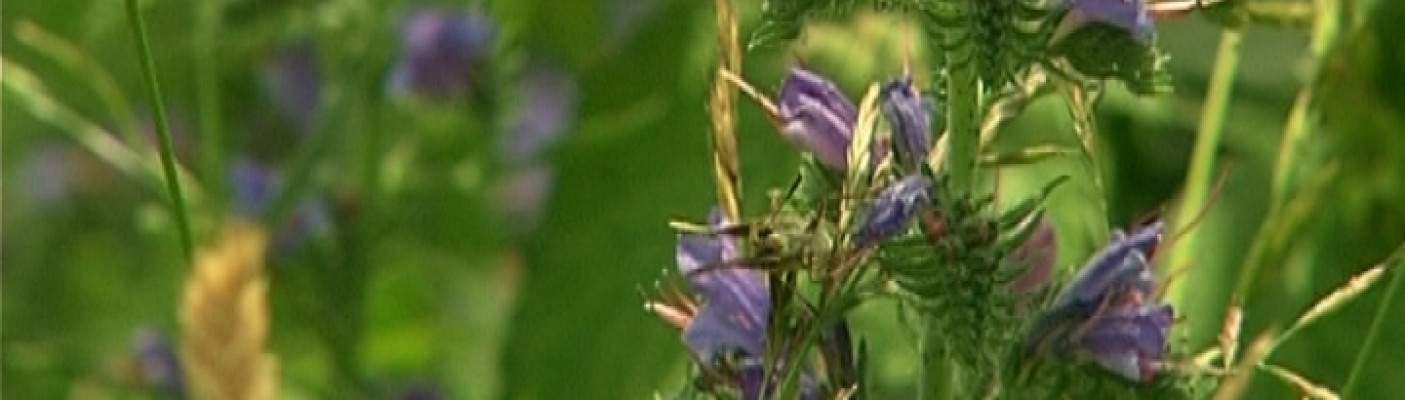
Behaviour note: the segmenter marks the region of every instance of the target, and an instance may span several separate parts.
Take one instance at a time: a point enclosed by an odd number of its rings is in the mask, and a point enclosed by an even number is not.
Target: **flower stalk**
[[[183,252],[188,263],[194,256],[194,241],[189,214],[177,170],[170,130],[164,106],[164,98],[156,75],[154,62],[147,36],[145,23],[137,0],[126,0],[125,4],[129,20],[138,49],[143,79],[147,89],[148,99],[153,108],[159,137],[159,151],[165,182],[179,234]]]

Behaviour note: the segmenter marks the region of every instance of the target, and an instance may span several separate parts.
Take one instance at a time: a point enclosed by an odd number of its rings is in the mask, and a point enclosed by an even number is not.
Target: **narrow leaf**
[[[1281,367],[1269,364],[1261,368],[1279,378],[1295,388],[1307,398],[1322,400],[1339,400],[1340,396],[1333,391],[1325,387],[1319,385],[1291,371]]]

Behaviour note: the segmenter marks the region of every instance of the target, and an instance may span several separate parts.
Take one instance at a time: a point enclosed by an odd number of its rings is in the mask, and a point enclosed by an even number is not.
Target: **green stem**
[[[949,66],[947,86],[947,123],[948,149],[946,161],[953,187],[959,190],[971,191],[973,187],[975,163],[979,152],[979,119],[980,90],[977,72],[968,49],[967,62],[960,64],[953,63]],[[950,55],[955,58],[962,55]]]
[[[163,103],[163,97],[156,74],[154,62],[147,36],[145,24],[137,0],[126,0],[126,8],[137,44],[144,81],[147,87],[148,100],[153,106],[160,142],[159,150],[165,179],[180,235],[183,250],[188,262],[192,260],[194,248],[192,231],[187,208],[183,195],[174,159],[173,144]]]
[[[1198,129],[1196,142],[1192,152],[1190,168],[1184,190],[1184,197],[1174,222],[1176,228],[1172,232],[1179,234],[1187,229],[1194,219],[1205,207],[1212,182],[1215,159],[1221,140],[1224,123],[1229,106],[1230,97],[1236,76],[1239,59],[1239,49],[1242,38],[1242,29],[1230,27],[1224,30],[1221,36],[1215,65]],[[1170,267],[1176,269],[1189,265],[1197,252],[1194,244],[1197,234],[1185,234],[1181,243],[1177,243],[1170,254]],[[1172,303],[1183,304],[1181,297],[1185,285],[1175,285],[1168,290],[1167,297]]]
[[[1076,138],[1079,142],[1081,151],[1083,156],[1080,163],[1089,177],[1093,187],[1097,194],[1095,206],[1102,220],[1098,222],[1100,227],[1095,233],[1095,243],[1104,243],[1107,239],[1107,229],[1109,216],[1108,195],[1102,169],[1098,166],[1095,134],[1096,128],[1093,112],[1096,101],[1097,94],[1090,90],[1076,85],[1065,85],[1067,98],[1067,109],[1072,120]]]
[[[1347,399],[1356,398],[1353,393],[1357,386],[1370,356],[1373,352],[1380,333],[1387,320],[1391,307],[1394,303],[1397,295],[1405,285],[1405,274],[1398,270],[1401,263],[1397,262],[1390,272],[1394,275],[1384,297],[1381,302],[1373,319],[1367,334],[1349,373],[1347,380],[1340,393],[1342,397]]]
[[[1286,121],[1275,164],[1271,184],[1268,212],[1261,223],[1242,266],[1232,297],[1236,301],[1242,301],[1256,280],[1258,270],[1267,263],[1268,254],[1277,252],[1269,250],[1272,237],[1285,235],[1286,226],[1296,224],[1292,221],[1282,221],[1289,197],[1290,186],[1294,180],[1300,150],[1311,132],[1312,110],[1312,100],[1315,96],[1313,85],[1310,81],[1298,93]],[[1312,6],[1315,10],[1313,23],[1312,40],[1309,48],[1315,70],[1336,37],[1341,10],[1340,3],[1335,0],[1315,0]]]
[[[193,37],[196,86],[199,115],[201,172],[215,199],[224,199],[223,194],[229,187],[225,184],[224,165],[222,119],[217,62],[217,40],[221,27],[222,0],[206,0],[196,6],[196,31]]]
[[[943,339],[935,325],[933,317],[925,317],[926,321],[923,327],[923,332],[920,344],[922,377],[919,386],[919,398],[926,400],[955,398],[955,388],[958,366],[945,350]]]

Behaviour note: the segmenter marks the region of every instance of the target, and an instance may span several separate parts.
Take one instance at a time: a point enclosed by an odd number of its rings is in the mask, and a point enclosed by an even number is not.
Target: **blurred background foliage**
[[[704,99],[716,43],[708,2],[668,0],[495,1],[486,2],[253,0],[188,2],[142,1],[179,157],[198,185],[192,202],[197,243],[209,243],[225,216],[241,215],[284,226],[267,262],[271,279],[272,350],[281,360],[284,398],[643,398],[681,386],[686,364],[678,334],[643,310],[641,295],[674,263],[670,217],[701,218],[713,202]],[[152,125],[128,20],[117,1],[53,0],[4,3],[3,260],[3,395],[15,398],[161,398],[150,354],[179,335],[176,312],[188,265],[157,177],[104,157],[100,138],[116,138],[155,166]],[[1218,159],[1226,182],[1199,226],[1195,262],[1178,275],[1181,338],[1194,349],[1211,345],[1248,249],[1261,222],[1285,121],[1301,87],[1314,85],[1309,137],[1293,150],[1294,223],[1283,224],[1246,303],[1246,333],[1283,327],[1315,299],[1388,254],[1405,236],[1405,41],[1405,2],[1357,2],[1347,18],[1360,26],[1344,28],[1314,63],[1304,29],[1250,25]],[[1177,202],[1221,28],[1198,15],[1159,25],[1158,41],[1171,56],[1174,94],[1136,98],[1114,83],[1096,109],[1098,164],[1106,185],[1107,216],[1096,207],[1100,194],[1078,159],[1057,159],[998,171],[1000,198],[1019,199],[1056,174],[1073,176],[1050,200],[1064,267],[1070,270],[1094,250],[1107,226],[1120,227]],[[848,94],[900,73],[912,41],[922,40],[902,18],[865,12],[848,19],[814,21],[796,46],[747,51],[742,75],[766,92],[773,92],[786,66],[799,62],[834,77]],[[439,99],[393,78],[407,50],[402,31],[418,9],[469,14],[490,31],[471,31],[467,83],[429,85],[461,94]],[[1274,356],[1275,361],[1330,387],[1342,385],[1384,291],[1378,288],[1326,322],[1303,332]],[[742,102],[740,128],[746,210],[766,209],[765,191],[790,183],[798,157],[749,102]],[[880,302],[857,311],[855,327],[870,349],[878,392],[902,399],[914,391],[913,344],[892,321],[890,304]],[[1077,142],[1062,100],[1056,96],[1037,101],[1002,133],[998,147]],[[1394,398],[1404,391],[1405,353],[1389,338],[1371,358],[1359,392],[1362,398]],[[1247,398],[1284,398],[1292,392],[1270,379],[1256,379]],[[759,1],[738,1],[744,38],[760,21]],[[1397,303],[1381,337],[1405,337],[1405,306]]]

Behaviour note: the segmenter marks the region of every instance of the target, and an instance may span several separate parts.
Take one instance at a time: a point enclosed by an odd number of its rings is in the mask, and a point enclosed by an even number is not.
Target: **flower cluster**
[[[1148,259],[1160,241],[1164,224],[1157,222],[1125,235],[1119,232],[1111,243],[1095,254],[1058,296],[1031,333],[1029,345],[1037,350],[1047,350],[1060,357],[1069,357],[1081,354],[1089,355],[1106,369],[1132,381],[1145,382],[1154,378],[1162,359],[1173,314],[1171,306],[1156,302],[1154,279]]]
[[[403,55],[395,66],[389,82],[391,92],[397,94],[411,94],[435,100],[453,98],[462,94],[481,78],[484,62],[490,54],[496,33],[496,26],[481,12],[458,13],[427,9],[416,11],[406,18],[403,27]]]
[[[771,398],[778,376],[767,377],[765,372],[778,370],[769,368],[764,361],[768,344],[768,327],[771,310],[771,298],[760,273],[746,265],[739,264],[741,257],[740,245],[736,239],[719,232],[730,223],[715,208],[709,217],[710,234],[680,234],[676,248],[677,266],[680,273],[686,277],[692,291],[702,299],[702,306],[649,304],[658,312],[682,327],[685,345],[704,366],[710,368],[723,364],[730,359],[737,361],[721,373],[744,399]],[[848,356],[848,327],[840,321],[826,336],[833,349]],[[799,392],[803,399],[819,399],[819,387],[807,376],[801,376]],[[783,355],[778,364],[788,362]]]

